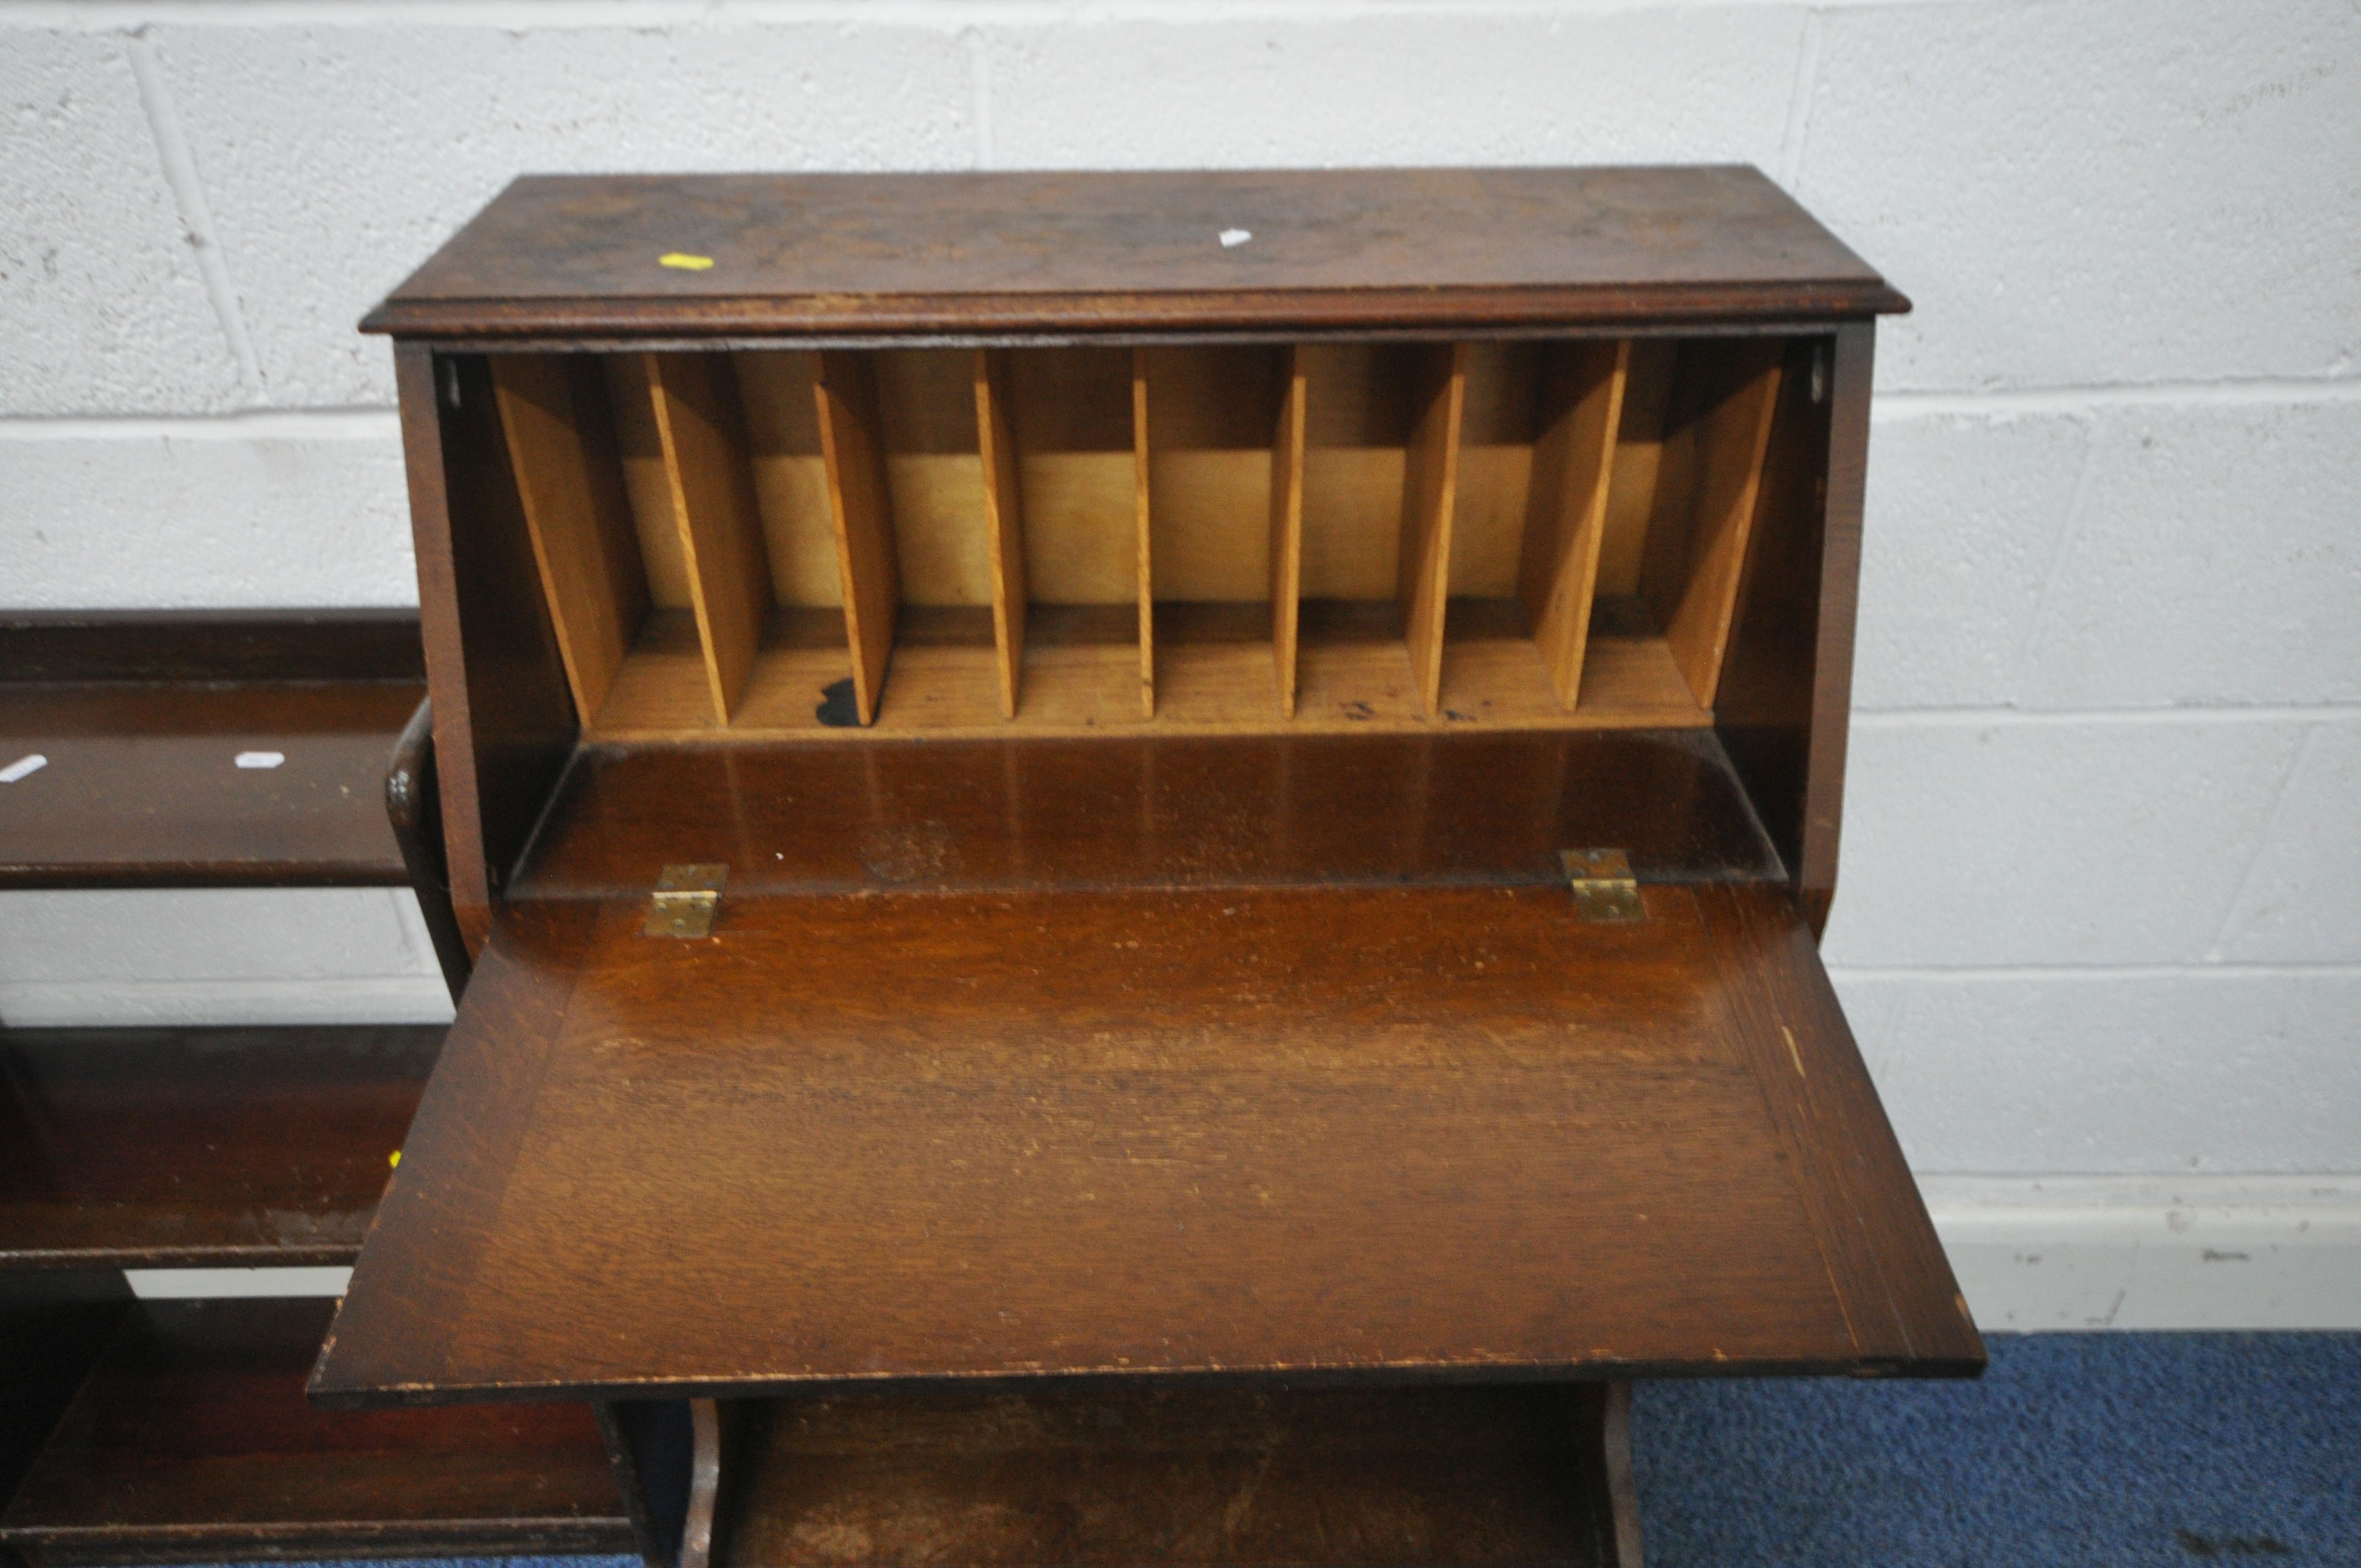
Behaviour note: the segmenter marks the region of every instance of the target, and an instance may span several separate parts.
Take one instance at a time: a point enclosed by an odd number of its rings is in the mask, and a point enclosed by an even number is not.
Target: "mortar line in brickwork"
[[[215,442],[262,440],[400,440],[399,416],[392,409],[255,410],[219,415],[92,415],[26,416],[0,419],[0,443],[80,440],[157,440]]]
[[[1797,181],[1807,137],[1812,100],[1816,93],[1821,38],[1821,19],[1817,10],[1806,14],[1800,32],[1795,65],[1791,82],[1790,100],[1778,158],[1777,181],[1784,188],[1793,192]]]
[[[2081,533],[2092,477],[2097,464],[2100,435],[2095,421],[2083,415],[2075,421],[2081,440],[2081,448],[2062,522],[2053,539],[2031,614],[2010,664],[2006,685],[2012,702],[2021,702],[2027,693],[2028,677],[2043,637],[2051,625],[2051,608],[2061,573]]]
[[[126,53],[165,175],[207,292],[236,364],[241,388],[252,398],[263,393],[262,369],[246,327],[240,302],[214,233],[214,225],[192,154],[181,126],[151,41],[137,33],[126,40]]]
[[[1892,966],[1829,964],[1827,970],[1833,981],[1903,980],[1962,982],[2042,981],[2150,981],[2170,979],[2203,979],[2276,980],[2361,978],[2361,962],[2211,962],[2190,960],[2177,963],[2114,964]]]
[[[0,27],[17,25],[83,30],[115,30],[155,21],[213,26],[466,23],[501,30],[602,27],[627,29],[712,20],[821,24],[869,23],[956,31],[973,26],[1100,25],[1130,21],[1192,23],[1312,23],[1390,17],[1554,16],[1653,11],[1728,10],[1737,5],[1791,6],[1794,0],[1471,0],[1463,5],[1430,0],[0,0]],[[1954,0],[1814,0],[1816,11],[1949,3]]]
[[[991,58],[989,40],[982,28],[970,27],[962,35],[966,49],[971,96],[974,166],[979,170],[990,170],[994,165]]]
[[[2039,388],[1968,391],[1886,390],[1877,393],[1872,400],[1872,422],[1879,423],[1948,417],[1985,418],[2048,413],[2074,415],[2123,407],[2172,406],[2232,407],[2361,402],[2361,376],[2344,377],[2222,378],[2204,381],[2165,381],[2081,384]]]
[[[2312,751],[2323,728],[2315,724],[2305,729],[2280,776],[2261,831],[2257,837],[2248,861],[2233,893],[2225,904],[2204,957],[2209,963],[2220,960],[2222,948],[2246,903],[2252,884],[2268,851],[2275,842],[2294,782]]]
[[[2035,710],[1996,707],[1855,709],[1853,729],[2073,727],[2094,724],[2127,724],[2330,723],[2361,718],[2361,702],[2330,702],[2318,704],[2221,704],[2200,706],[2065,708]]]

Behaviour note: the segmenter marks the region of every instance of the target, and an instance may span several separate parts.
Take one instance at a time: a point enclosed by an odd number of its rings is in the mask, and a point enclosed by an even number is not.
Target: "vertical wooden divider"
[[[1004,718],[1016,718],[1027,605],[1027,589],[1023,545],[1018,455],[1013,435],[1008,377],[1001,352],[978,348],[974,353],[974,391],[983,475],[983,505],[989,536],[992,599],[1001,708]]]
[[[1281,715],[1292,718],[1296,708],[1299,616],[1301,576],[1303,488],[1308,376],[1301,345],[1290,349],[1281,398],[1271,466],[1270,538],[1270,595],[1276,674]]]
[[[598,362],[588,356],[489,356],[503,431],[541,579],[580,724],[593,726],[651,607],[649,586],[636,540],[611,431],[608,430]]]
[[[1679,560],[1678,576],[1659,565],[1652,544],[1650,578],[1642,586],[1665,634],[1668,649],[1700,707],[1713,707],[1758,499],[1771,428],[1782,375],[1783,341],[1773,339],[1744,345],[1713,374],[1713,399],[1692,421],[1688,455],[1693,479],[1686,524],[1663,558]]]
[[[1400,522],[1401,537],[1398,588],[1412,677],[1425,714],[1438,713],[1444,630],[1447,603],[1450,547],[1468,352],[1466,345],[1454,345],[1418,389],[1418,414],[1406,454]]]
[[[822,351],[815,386],[832,522],[835,531],[858,717],[862,725],[874,723],[895,635],[900,597],[899,572],[884,466],[883,430],[873,363],[868,356],[853,351]]]
[[[1155,710],[1155,670],[1150,528],[1150,467],[1147,350],[1135,347],[1132,357],[1132,396],[1134,439],[1136,539],[1142,717],[1153,718]]]
[[[1676,488],[1686,481],[1682,476],[1664,472],[1665,422],[1678,352],[1677,339],[1649,337],[1630,342],[1620,426],[1617,437],[1604,518],[1598,594],[1631,597],[1639,592],[1652,516],[1657,509],[1659,489]]]
[[[689,582],[717,725],[727,726],[752,674],[773,597],[734,373],[721,355],[669,351],[646,355],[643,361]]]
[[[1552,348],[1545,363],[1520,571],[1520,595],[1546,672],[1565,708],[1577,704],[1631,346],[1627,340],[1576,342]]]

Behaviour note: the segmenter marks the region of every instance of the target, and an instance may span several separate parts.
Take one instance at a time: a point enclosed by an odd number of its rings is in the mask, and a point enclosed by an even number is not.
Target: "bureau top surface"
[[[1769,180],[1751,167],[524,177],[514,181],[362,323],[365,329],[409,336],[1079,335],[1576,326],[1614,322],[1701,323],[1850,316],[1907,309],[1907,302]]]

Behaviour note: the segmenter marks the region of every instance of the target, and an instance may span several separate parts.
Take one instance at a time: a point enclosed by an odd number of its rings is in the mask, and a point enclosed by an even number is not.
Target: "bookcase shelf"
[[[82,1563],[627,1551],[632,1538],[592,1412],[578,1404],[335,1414],[313,1410],[302,1398],[302,1381],[327,1330],[335,1303],[321,1299],[136,1302],[124,1310],[104,1348],[0,1519],[0,1543],[44,1568]]]
[[[502,426],[573,695],[593,740],[1081,732],[1135,726],[1164,732],[1708,725],[1786,360],[1809,356],[1782,338],[1565,339],[1425,343],[498,355],[491,360]]]
[[[15,1030],[0,1034],[0,1137],[10,1152],[0,1163],[0,1268],[335,1266],[353,1260],[442,1043],[441,1026],[316,1026]]]

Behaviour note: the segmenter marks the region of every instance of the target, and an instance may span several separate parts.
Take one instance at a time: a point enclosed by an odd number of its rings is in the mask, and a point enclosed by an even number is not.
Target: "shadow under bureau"
[[[1816,953],[1836,862],[1874,316],[1905,302],[1751,169],[523,179],[510,188],[369,318],[395,336],[454,905],[480,960],[312,1385],[322,1402],[594,1401],[653,1563],[1635,1563],[1624,1412],[1630,1378],[1752,1372],[1970,1375],[1983,1354]]]

